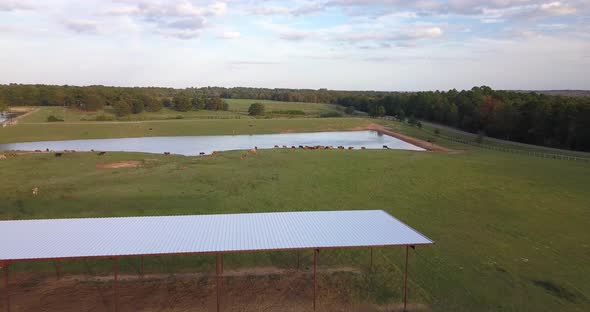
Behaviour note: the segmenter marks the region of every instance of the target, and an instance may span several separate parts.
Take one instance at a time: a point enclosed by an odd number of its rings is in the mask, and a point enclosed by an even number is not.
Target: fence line
[[[544,158],[550,159],[579,161],[590,162],[590,158],[580,157],[570,155],[554,153],[537,152],[519,149],[514,149],[502,147],[498,147],[486,144],[476,142],[471,140],[443,135],[432,132],[431,134],[436,137],[437,137],[454,142],[459,143],[470,145],[491,150],[518,154]],[[385,120],[396,121],[395,117],[387,116],[380,118]],[[422,129],[420,130],[424,131],[429,133],[431,132],[426,130]]]

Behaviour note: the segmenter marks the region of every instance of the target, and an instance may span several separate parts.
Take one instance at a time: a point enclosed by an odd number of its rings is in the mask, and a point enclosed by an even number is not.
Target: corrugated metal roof
[[[382,210],[361,210],[359,211],[337,211],[291,212],[143,217],[64,219],[0,221],[0,260],[48,259],[90,257],[192,253],[203,253],[322,248],[382,246],[432,244],[431,240],[393,217]]]

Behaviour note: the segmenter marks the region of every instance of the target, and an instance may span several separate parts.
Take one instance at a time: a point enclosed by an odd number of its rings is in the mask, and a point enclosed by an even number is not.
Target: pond
[[[0,125],[1,125],[20,115],[25,114],[22,112],[0,112]]]
[[[281,146],[315,146],[320,145],[337,147],[338,146],[353,147],[357,149],[364,147],[368,149],[383,149],[384,145],[391,149],[423,151],[424,149],[393,137],[374,131],[351,131],[273,134],[247,135],[195,136],[149,137],[130,138],[50,141],[0,144],[0,150],[21,150],[25,151],[44,150],[48,149],[54,151],[72,150],[81,151],[114,151],[160,153],[166,152],[190,156],[202,153],[209,154],[215,151],[244,150],[253,148],[266,149],[272,148],[276,145]]]

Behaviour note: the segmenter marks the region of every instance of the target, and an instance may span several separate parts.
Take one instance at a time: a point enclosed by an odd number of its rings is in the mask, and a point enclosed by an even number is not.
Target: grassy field
[[[223,119],[250,118],[246,115],[227,111],[215,111],[203,110],[183,112],[179,112],[168,108],[164,108],[157,112],[149,112],[145,111],[141,113],[117,118],[113,113],[111,108],[94,112],[88,112],[75,109],[66,109],[59,107],[51,106],[53,107],[31,107],[38,111],[23,117],[18,121],[21,123],[47,123],[47,118],[52,115],[67,122],[86,122],[95,121],[98,116],[106,117],[115,121],[134,121],[157,120],[186,119]]]
[[[260,103],[264,104],[266,113],[277,113],[282,111],[297,110],[303,111],[307,115],[317,116],[321,113],[328,112],[343,112],[343,108],[339,106],[331,104],[295,102],[286,102],[266,100],[240,99],[224,99],[229,105],[229,110],[235,112],[247,113],[250,105],[254,103]]]
[[[438,144],[468,152],[457,154],[399,151],[363,150],[349,151],[263,150],[242,160],[239,152],[228,152],[204,158],[131,153],[109,153],[100,157],[92,153],[73,153],[57,158],[50,154],[31,154],[0,160],[0,219],[125,216],[347,209],[383,209],[435,240],[435,246],[418,248],[410,257],[410,302],[427,304],[434,311],[586,311],[590,309],[590,253],[588,225],[590,221],[590,165],[582,162],[567,162],[492,151],[439,139]],[[362,118],[301,119],[217,120],[178,120],[110,123],[106,122],[28,123],[0,129],[0,142],[58,139],[160,135],[188,135],[330,130],[355,128],[376,121]],[[384,303],[401,301],[403,249],[377,249],[375,260],[376,274],[322,275],[320,285],[342,282],[354,302]],[[214,263],[212,256],[146,257],[146,269],[151,272],[212,271]],[[293,252],[230,255],[226,257],[226,268],[264,266],[292,267],[296,258]],[[350,266],[367,267],[368,250],[322,250],[321,264],[327,267]],[[62,264],[65,273],[110,273],[111,263],[107,260],[67,261]],[[15,264],[15,271],[52,274],[52,263],[30,263]],[[379,121],[400,132],[425,139],[431,138],[428,132],[396,122]],[[138,159],[144,163],[139,168],[97,169],[96,164]],[[137,272],[137,259],[127,259],[120,262],[122,272]],[[304,266],[310,265],[311,251],[304,259]],[[33,197],[30,190],[39,187],[39,195]]]
[[[27,155],[0,161],[4,182],[0,185],[1,219],[190,214],[271,211],[349,209],[384,209],[436,240],[436,245],[419,249],[411,254],[411,301],[429,304],[436,311],[585,311],[590,307],[588,282],[590,257],[588,225],[590,221],[589,201],[590,169],[588,165],[487,152],[453,155],[433,153],[394,151],[316,151],[268,150],[241,161],[237,152],[224,153],[212,158],[201,158],[121,153],[110,153],[105,157],[82,153],[68,154],[59,159],[49,155]],[[351,279],[360,301],[399,301],[403,253],[401,249],[380,249],[376,258],[379,275],[369,282],[361,278]],[[213,261],[206,257],[173,257],[147,259],[148,268],[155,271],[210,270]],[[227,267],[263,265],[292,266],[294,255],[287,253],[233,255],[227,258]],[[366,265],[367,250],[329,251],[322,254],[322,263],[328,265]],[[105,170],[95,168],[97,163],[152,159],[139,168]],[[17,265],[20,269],[53,270],[49,264],[30,263]],[[108,262],[93,261],[96,271],[111,269]],[[72,261],[65,270],[82,270],[83,263]],[[133,270],[135,259],[123,263],[123,270]],[[39,187],[40,195],[33,198],[30,190]]]
[[[292,119],[196,119],[168,120],[156,120],[136,122],[65,122],[43,123],[24,123],[0,129],[0,143],[52,140],[81,139],[154,136],[203,135],[216,135],[249,134],[311,131],[334,130],[345,130],[368,125],[371,121],[367,119],[355,118],[294,118]]]

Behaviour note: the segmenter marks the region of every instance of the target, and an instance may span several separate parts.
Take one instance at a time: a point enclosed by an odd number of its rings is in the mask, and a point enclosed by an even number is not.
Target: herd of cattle
[[[334,149],[343,150],[352,150],[355,148],[351,146],[347,148],[344,146],[337,146],[336,148],[332,146],[316,145],[317,146],[300,145],[297,147],[293,145],[289,147],[286,145],[282,145],[283,150],[288,148],[293,149],[316,150],[330,150]],[[55,157],[61,157],[65,153],[72,153],[77,152],[74,150],[66,150],[54,153]],[[245,158],[247,154],[255,154],[258,149],[256,145],[253,149],[248,150],[246,154],[242,154],[241,158]],[[14,156],[12,154],[8,154],[0,154],[0,159],[5,159],[9,157]],[[102,151],[97,153],[98,156],[102,156],[106,154],[106,152]],[[171,152],[164,152],[163,155],[171,155]],[[383,149],[390,149],[387,145],[383,145]],[[200,157],[201,156],[205,155],[204,151],[199,153]],[[274,148],[280,148],[280,145],[274,145]],[[44,151],[39,150],[35,150],[35,152],[40,153]],[[359,149],[365,150],[367,147],[362,147]],[[216,154],[220,152],[215,151],[211,154]],[[45,152],[50,152],[50,150],[46,148]],[[91,152],[95,152],[93,149]]]

